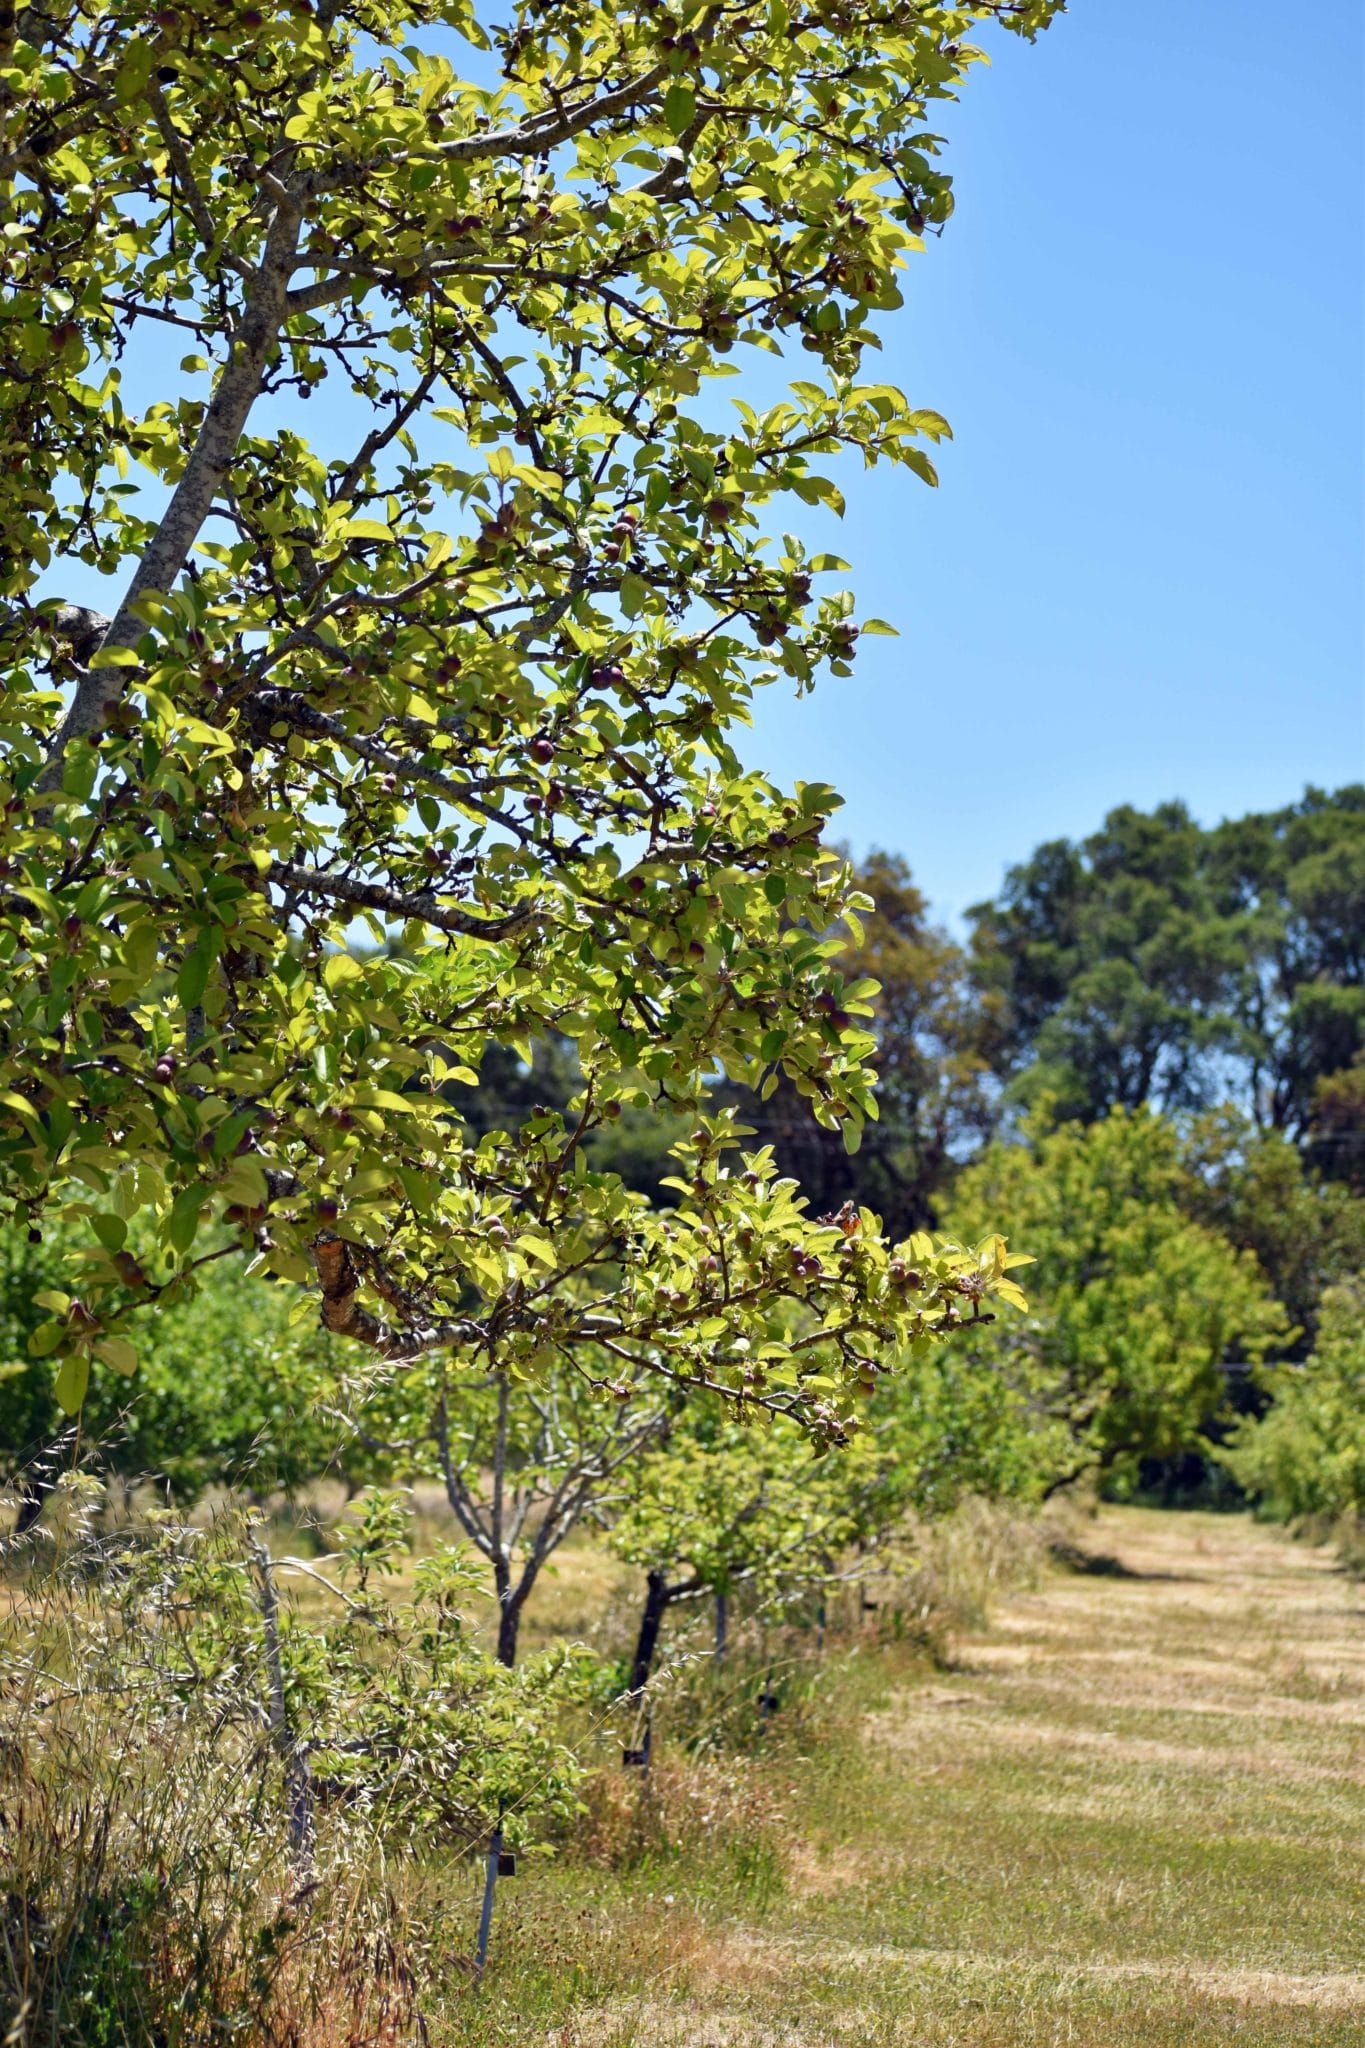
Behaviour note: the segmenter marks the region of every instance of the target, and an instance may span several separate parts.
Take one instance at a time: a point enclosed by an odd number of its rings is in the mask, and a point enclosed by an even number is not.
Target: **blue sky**
[[[829,682],[804,703],[771,693],[747,752],[781,779],[829,779],[845,794],[844,832],[859,851],[877,842],[903,852],[940,914],[950,918],[997,887],[1006,866],[1044,838],[1085,833],[1115,804],[1181,797],[1205,820],[1293,800],[1309,780],[1330,786],[1365,775],[1362,455],[1365,11],[1358,0],[1327,0],[1303,14],[1267,0],[1072,0],[1072,11],[1032,48],[1002,36],[942,125],[958,206],[943,238],[914,261],[876,373],[949,416],[956,441],[940,451],[937,493],[900,471],[840,474],[849,505],[836,545],[853,566],[860,611],[893,619],[903,637],[865,641],[854,682]]]

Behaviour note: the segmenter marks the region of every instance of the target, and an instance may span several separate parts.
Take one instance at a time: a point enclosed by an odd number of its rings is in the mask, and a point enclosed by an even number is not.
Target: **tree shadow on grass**
[[[1182,1583],[1198,1582],[1199,1574],[1138,1570],[1126,1564],[1118,1557],[1109,1553],[1089,1551],[1067,1538],[1059,1537],[1049,1541],[1048,1552],[1051,1560],[1060,1567],[1077,1575],[1135,1581]]]

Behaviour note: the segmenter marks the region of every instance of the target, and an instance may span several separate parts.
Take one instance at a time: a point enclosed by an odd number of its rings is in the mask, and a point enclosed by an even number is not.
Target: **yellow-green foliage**
[[[1240,1484],[1275,1518],[1365,1516],[1365,1275],[1327,1291],[1322,1302],[1317,1347],[1305,1362],[1267,1368],[1261,1379],[1273,1402],[1263,1417],[1240,1420],[1221,1456]]]
[[[846,451],[929,480],[948,423],[881,380],[870,360],[910,259],[952,208],[937,126],[981,54],[967,39],[977,24],[1035,35],[1061,0],[662,6],[272,0],[244,9],[138,0],[116,11],[18,14],[0,37],[7,106],[7,315],[0,341],[0,771],[0,1205],[66,1209],[93,1253],[35,1338],[74,1414],[95,1371],[133,1371],[144,1309],[226,1229],[245,1256],[294,1287],[322,1280],[328,1327],[392,1359],[438,1349],[531,1379],[562,1357],[670,1368],[739,1393],[775,1295],[796,1290],[821,1341],[802,1353],[789,1398],[830,1434],[859,1363],[841,1341],[851,1327],[880,1349],[917,1322],[886,1282],[886,1246],[842,1262],[760,1165],[757,1185],[718,1171],[719,1145],[691,1145],[673,1223],[594,1161],[593,1140],[623,1114],[664,1105],[691,1125],[716,1074],[765,1094],[783,1078],[853,1150],[874,1113],[870,988],[835,959],[865,900],[824,835],[839,796],[819,781],[779,790],[735,751],[760,687],[848,674],[862,632],[840,562],[789,531],[806,507],[843,508],[829,463]],[[566,1110],[514,1110],[491,1129],[463,1111],[489,1048],[523,1057],[551,1030],[572,1046],[580,1084]],[[727,405],[715,389],[761,349],[787,357],[778,393],[765,376]],[[112,579],[111,617],[70,601],[96,569]],[[139,1280],[120,1261],[135,1220],[156,1247]],[[167,305],[195,354],[167,363]]]
[[[1022,1335],[1006,1329],[983,1342],[1009,1379],[1026,1388],[1045,1417],[1066,1425],[1079,1456],[1108,1466],[1142,1457],[1170,1455],[1182,1448],[1222,1403],[1222,1360],[1258,1358],[1288,1327],[1252,1255],[1238,1251],[1211,1228],[1191,1220],[1182,1204],[1182,1161],[1173,1126],[1148,1110],[1114,1111],[1094,1125],[1027,1125],[1022,1143],[997,1143],[958,1182],[953,1222],[965,1227],[998,1204],[1038,1260],[1030,1276],[1031,1321]]]

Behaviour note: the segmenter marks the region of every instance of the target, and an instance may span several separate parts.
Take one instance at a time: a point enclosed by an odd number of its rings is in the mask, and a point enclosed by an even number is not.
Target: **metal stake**
[[[475,1974],[481,1978],[486,1962],[492,1923],[496,1887],[502,1850],[502,1830],[500,1824],[491,1835],[486,1861],[485,1881],[477,1940]]]

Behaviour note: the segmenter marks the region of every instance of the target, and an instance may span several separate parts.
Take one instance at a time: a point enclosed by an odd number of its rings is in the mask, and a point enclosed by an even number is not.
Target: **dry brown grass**
[[[1048,1572],[999,1606],[993,1625],[960,1637],[951,1671],[904,1683],[861,1715],[861,1740],[820,1761],[785,1858],[786,1890],[762,1912],[699,1910],[675,1967],[579,2014],[553,2040],[572,2048],[1083,2048],[1357,2048],[1365,2043],[1365,1905],[1359,1859],[1365,1821],[1365,1601],[1326,1548],[1294,1544],[1243,1519],[1108,1509],[1070,1535],[1077,1570]]]

